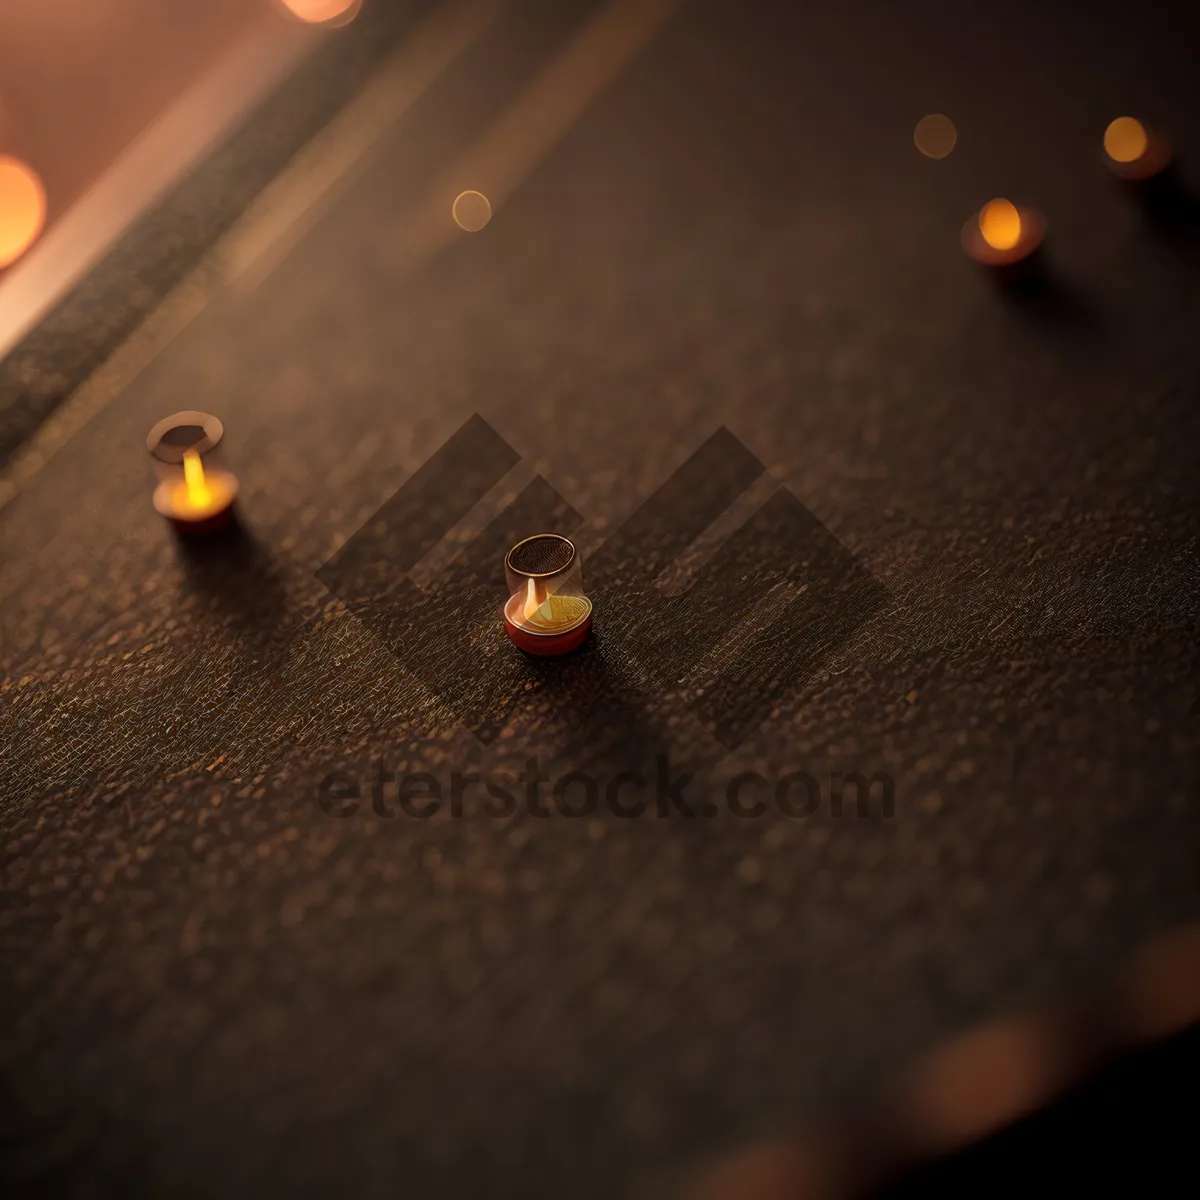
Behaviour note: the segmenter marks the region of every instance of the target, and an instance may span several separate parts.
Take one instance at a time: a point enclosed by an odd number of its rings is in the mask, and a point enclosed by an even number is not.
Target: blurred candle
[[[1113,174],[1123,180],[1136,183],[1160,174],[1170,165],[1173,156],[1170,141],[1164,134],[1148,128],[1136,118],[1124,116],[1112,121],[1105,130],[1103,141],[1106,165]]]
[[[172,523],[177,532],[184,534],[204,533],[228,524],[233,519],[238,483],[233,473],[212,464],[211,457],[223,437],[223,425],[215,415],[195,410],[188,410],[173,414],[156,423],[148,433],[146,446],[154,461],[160,481],[154,493],[153,502],[157,511]]]
[[[224,526],[231,522],[238,484],[231,472],[215,467],[206,469],[199,453],[191,449],[184,452],[182,460],[183,479],[163,479],[154,492],[154,505],[157,511],[169,520],[177,531],[183,534],[205,533]]]
[[[1030,261],[1042,244],[1045,232],[1045,220],[1039,212],[998,197],[989,202],[966,222],[961,233],[964,251],[976,262],[1004,273]]]

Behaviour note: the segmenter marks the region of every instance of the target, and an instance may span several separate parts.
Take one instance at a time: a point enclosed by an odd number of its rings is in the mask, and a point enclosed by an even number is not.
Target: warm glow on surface
[[[930,158],[940,159],[949,155],[954,148],[957,140],[957,132],[953,121],[943,114],[935,113],[926,115],[918,122],[914,131],[914,143],[920,152]]]
[[[1119,117],[1109,124],[1104,135],[1104,149],[1112,160],[1119,163],[1132,163],[1139,159],[1147,150],[1149,139],[1145,127],[1133,117]]]
[[[43,187],[36,173],[26,164],[12,157],[0,156],[0,269],[15,261],[36,241],[44,226],[46,213],[46,200]]]
[[[1021,235],[1021,219],[1016,206],[1010,201],[1003,199],[994,199],[984,206],[979,217],[980,231],[985,242],[993,249],[1002,251],[1011,249],[1017,245]]]
[[[281,0],[285,7],[295,16],[306,23],[319,24],[331,23],[345,24],[354,18],[361,7],[361,0]]]
[[[199,453],[189,449],[183,455],[183,465],[188,502],[197,509],[207,507],[211,502],[211,494]]]
[[[455,200],[452,209],[452,214],[455,221],[463,230],[470,232],[481,231],[491,221],[492,209],[489,200],[481,192],[469,190],[459,194]]]

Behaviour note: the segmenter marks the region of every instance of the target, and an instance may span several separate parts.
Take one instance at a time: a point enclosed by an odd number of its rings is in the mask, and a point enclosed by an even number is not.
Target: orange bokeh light
[[[479,191],[469,190],[459,194],[452,205],[452,215],[456,223],[466,232],[477,232],[483,229],[492,219],[492,208],[488,198]]]
[[[985,242],[994,250],[1009,250],[1016,246],[1021,236],[1021,219],[1017,208],[1012,202],[1005,199],[994,199],[986,204],[980,212],[979,219],[980,232]]]
[[[35,171],[23,162],[10,156],[0,156],[0,269],[14,262],[37,240],[45,224],[46,210],[46,198],[43,186]]]
[[[361,6],[362,0],[281,0],[285,7],[296,17],[302,21],[313,24],[346,24],[356,16]]]
[[[1139,121],[1131,117],[1119,117],[1109,124],[1104,135],[1104,150],[1114,162],[1125,164],[1135,162],[1145,154],[1149,144],[1149,137],[1145,128]]]
[[[918,150],[927,157],[938,159],[947,157],[954,149],[957,139],[957,131],[953,121],[946,115],[938,113],[925,115],[917,124],[914,131],[914,142]]]

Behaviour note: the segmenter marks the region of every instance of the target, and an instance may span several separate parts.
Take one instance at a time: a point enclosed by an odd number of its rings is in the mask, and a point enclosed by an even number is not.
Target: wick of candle
[[[205,475],[200,455],[195,450],[186,450],[183,457],[183,464],[187,496],[190,504],[198,508],[205,507],[211,503],[211,493]]]

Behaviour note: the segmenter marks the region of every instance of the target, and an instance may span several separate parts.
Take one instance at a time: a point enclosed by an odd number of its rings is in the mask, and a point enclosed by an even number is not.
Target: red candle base
[[[578,648],[586,639],[592,626],[592,616],[590,612],[581,624],[563,633],[551,634],[536,634],[523,629],[505,618],[505,630],[510,640],[523,651],[538,656],[556,656],[568,653]]]

